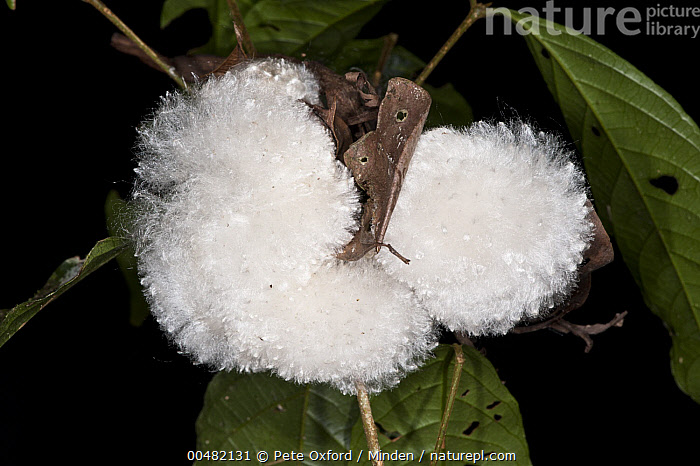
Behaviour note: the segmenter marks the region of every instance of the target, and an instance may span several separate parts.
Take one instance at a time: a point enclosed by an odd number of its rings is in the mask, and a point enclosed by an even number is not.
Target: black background
[[[2,215],[3,274],[0,308],[8,308],[29,298],[66,257],[86,254],[95,242],[107,236],[103,212],[105,197],[112,188],[127,196],[132,178],[135,128],[173,84],[166,76],[112,49],[109,44],[114,27],[89,5],[78,1],[46,2],[19,0],[16,12],[0,6],[0,35],[2,39],[3,114]],[[195,447],[194,425],[211,372],[192,365],[172,347],[150,319],[138,330],[128,324],[128,295],[115,262],[111,262],[37,315],[0,350],[0,465],[37,464],[60,459],[83,464],[112,460],[130,464],[186,464],[186,452]],[[619,255],[615,263],[593,274],[593,295],[571,318],[581,323],[605,322],[624,309],[630,311],[624,325],[596,337],[592,352],[585,354],[582,340],[547,332],[480,341],[520,406],[533,462],[537,465],[643,463],[673,464],[696,453],[700,407],[678,389],[669,371],[670,338],[662,322],[647,309]],[[436,86],[451,81],[472,105],[476,119],[524,116],[546,129],[566,135],[566,127],[520,36],[486,35],[483,22],[469,31],[428,80]],[[698,114],[696,62],[700,37],[625,36],[609,25],[605,34],[592,36],[629,61],[675,97],[696,122]],[[468,2],[422,2],[393,0],[361,33],[369,38],[397,31],[399,43],[428,61],[468,12]],[[208,40],[207,14],[193,10],[164,31],[159,28],[160,1],[113,1],[107,4],[151,46],[167,56],[179,55]],[[607,2],[585,2],[585,7],[644,7],[658,2]],[[543,1],[503,1],[494,6],[543,8]],[[580,2],[557,1],[555,6],[581,8]],[[698,19],[670,24],[700,24]],[[692,2],[671,2],[678,7]]]

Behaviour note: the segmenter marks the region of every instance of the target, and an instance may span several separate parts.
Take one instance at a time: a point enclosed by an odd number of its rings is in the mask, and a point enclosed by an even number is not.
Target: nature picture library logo
[[[552,35],[561,35],[564,31],[550,24],[557,23],[565,26],[568,34],[605,35],[612,28],[627,36],[645,35],[650,36],[665,36],[686,37],[694,39],[700,37],[700,6],[681,6],[657,3],[652,6],[635,7],[629,6],[619,8],[611,7],[565,7],[557,6],[554,1],[549,0],[541,10],[531,7],[524,7],[516,11],[522,14],[529,15],[513,23],[511,19],[511,10],[501,7],[487,9],[487,34],[493,34],[497,18],[503,18],[504,31],[506,35],[512,34],[514,29],[516,33],[523,35],[545,32]]]

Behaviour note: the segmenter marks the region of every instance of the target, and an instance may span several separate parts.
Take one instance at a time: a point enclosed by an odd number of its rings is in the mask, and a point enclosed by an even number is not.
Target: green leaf
[[[191,9],[201,8],[209,10],[215,8],[220,4],[228,9],[226,0],[166,0],[163,4],[161,12],[160,25],[161,28],[165,28],[174,20],[178,18]]]
[[[344,454],[351,452],[351,461],[333,461],[333,464],[357,464],[358,456],[363,452],[359,464],[369,464],[364,434],[355,397],[344,396],[325,385],[299,386],[265,374],[247,375],[223,372],[216,375],[208,387],[203,408],[197,422],[198,450],[233,450],[247,452],[253,462],[258,451],[266,451],[273,462],[273,451],[305,453],[303,464],[320,464],[309,457],[311,451],[324,452],[330,450]],[[464,348],[466,359],[454,408],[450,420],[446,442],[446,451],[515,453],[519,464],[530,464],[518,404],[501,382],[494,369],[485,357],[472,348]],[[422,369],[408,376],[393,390],[383,392],[371,399],[374,416],[381,429],[380,444],[383,452],[390,454],[395,451],[414,454],[413,461],[392,461],[391,464],[417,464],[421,454],[425,450],[423,462],[429,465],[429,456],[435,445],[454,367],[454,352],[451,346],[443,345],[436,350],[436,357],[428,361]],[[452,464],[466,464],[464,460]]]
[[[472,109],[462,95],[455,89],[451,83],[447,83],[441,87],[436,88],[427,84],[422,85],[429,92],[433,100],[429,115],[425,124],[425,128],[429,128],[446,125],[460,127],[470,125],[473,121],[473,116]]]
[[[116,260],[123,275],[130,294],[130,323],[134,326],[140,326],[149,315],[149,308],[144,296],[137,271],[137,262],[132,246],[127,246],[126,250],[117,256]],[[122,227],[130,221],[130,214],[128,210],[128,205],[120,197],[116,190],[112,190],[108,194],[105,205],[105,212],[108,230],[110,235],[114,237],[120,236]]]
[[[238,0],[238,6],[254,46],[259,54],[280,54],[317,60],[323,60],[336,53],[348,41],[355,37],[363,25],[379,11],[386,0],[326,0],[322,2],[315,0]],[[160,25],[164,27],[190,9],[203,8],[208,12],[213,31],[211,40],[196,52],[227,56],[235,46],[236,40],[227,0],[166,0],[163,6]]]
[[[196,53],[217,55],[223,57],[228,56],[236,44],[235,33],[227,0],[166,0],[161,11],[161,29],[165,27],[191,9],[202,8],[206,10],[212,26],[212,36],[207,44],[197,49]],[[236,0],[243,18],[246,12],[250,10],[253,4],[261,0]]]
[[[580,147],[599,214],[609,232],[615,237],[623,258],[639,286],[649,308],[664,320],[672,335],[671,365],[674,376],[681,389],[700,403],[700,201],[700,129],[670,95],[628,62],[586,36],[572,33],[563,26],[511,11],[511,21],[524,21],[533,33],[523,36],[549,88],[562,111],[572,136]]]
[[[376,14],[386,0],[337,0],[320,2],[311,0],[249,0],[238,2],[245,24],[259,54],[281,54],[322,61],[333,70],[341,74],[358,67],[371,77],[377,65],[384,46],[384,38],[352,40],[363,25]],[[213,26],[213,35],[209,43],[196,52],[227,56],[235,45],[235,36],[226,0],[165,0],[161,17],[161,26],[164,27],[191,8],[206,8]],[[445,125],[463,126],[473,122],[472,111],[467,102],[450,83],[438,88],[425,85],[434,101],[425,127]],[[395,46],[383,69],[383,81],[398,76],[413,79],[426,64],[402,46]]]
[[[245,23],[256,49],[261,53],[276,53],[322,61],[333,55],[358,34],[362,26],[372,18],[381,8],[387,0],[327,0],[320,2],[316,0],[262,0],[257,2],[247,13],[243,13]]]
[[[504,386],[490,362],[474,348],[462,347],[465,359],[457,395],[449,422],[444,451],[457,452],[475,452],[516,453],[517,464],[530,464],[528,449],[518,403]],[[383,452],[412,452],[416,455],[414,461],[392,461],[391,464],[416,464],[422,452],[426,452],[422,462],[430,463],[430,454],[434,448],[454,369],[454,349],[448,345],[442,345],[435,351],[437,357],[427,362],[421,370],[406,377],[396,389],[384,392],[371,399],[374,418],[385,434],[380,437],[380,445]],[[362,449],[364,440],[361,425],[356,425],[353,432],[353,449]],[[451,464],[470,464],[464,459]]]
[[[77,257],[70,258],[65,261],[56,269],[42,289],[38,291],[34,297],[27,301],[1,313],[2,321],[0,321],[0,346],[4,345],[16,332],[42,309],[51,302],[91,273],[121,253],[126,247],[126,242],[120,238],[109,237],[97,243],[83,261]]]
[[[385,45],[385,37],[374,39],[358,39],[347,42],[335,55],[325,62],[326,66],[342,75],[353,68],[358,68],[370,76],[374,73]],[[398,44],[392,50],[383,70],[383,79],[386,83],[390,78],[398,76],[413,79],[425,65],[422,60]]]
[[[277,460],[273,458],[273,451],[307,453],[313,450],[320,451],[334,450],[344,452],[348,450],[352,428],[360,416],[356,400],[324,385],[297,385],[267,374],[245,374],[222,372],[214,377],[207,389],[203,407],[196,424],[198,450],[233,450],[247,452],[256,465],[255,456],[258,451],[268,451],[270,463]],[[318,464],[305,459],[304,464]],[[196,464],[209,464],[206,460]]]
[[[16,0],[6,0],[6,3],[11,10],[15,10],[16,8]]]

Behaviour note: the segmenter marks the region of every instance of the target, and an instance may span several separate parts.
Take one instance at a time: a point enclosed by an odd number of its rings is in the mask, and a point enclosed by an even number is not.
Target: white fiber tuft
[[[141,277],[151,309],[159,323],[195,361],[219,369],[270,370],[287,379],[303,382],[328,382],[351,394],[355,381],[363,381],[374,391],[395,384],[401,372],[412,369],[433,345],[431,319],[417,305],[410,288],[393,280],[373,265],[338,265],[332,256],[351,239],[360,205],[351,173],[335,160],[335,148],[328,130],[303,101],[318,102],[319,84],[303,66],[277,59],[265,59],[237,67],[222,77],[210,79],[186,94],[168,94],[150,122],[140,129],[138,177],[133,196],[137,214],[134,230]]]
[[[301,383],[318,382],[331,383],[344,393],[355,393],[355,381],[362,381],[370,392],[377,392],[397,384],[403,374],[416,368],[434,345],[433,324],[427,313],[419,305],[413,292],[409,288],[390,278],[374,261],[364,260],[357,263],[334,261],[325,264],[314,273],[307,285],[296,289],[280,290],[274,287],[267,289],[265,299],[240,320],[231,335],[240,351],[238,365],[251,370],[271,369],[281,377]]]
[[[543,133],[535,133],[528,125],[517,123],[512,125],[479,123],[464,131],[439,127],[421,135],[385,239],[412,262],[407,266],[383,251],[379,258],[390,274],[414,288],[433,316],[451,329],[475,334],[504,333],[524,317],[532,317],[561,301],[575,285],[577,269],[592,233],[583,175],[556,139]]]

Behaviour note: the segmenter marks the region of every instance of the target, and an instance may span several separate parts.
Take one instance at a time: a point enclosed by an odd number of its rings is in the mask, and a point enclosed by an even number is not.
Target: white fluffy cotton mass
[[[571,160],[571,156],[554,137],[532,131],[528,125],[517,123],[511,125],[479,123],[466,130],[439,128],[424,133],[419,140],[385,239],[412,262],[407,266],[385,252],[381,253],[380,260],[392,275],[413,288],[434,317],[451,329],[476,335],[506,332],[524,317],[533,317],[562,300],[575,285],[577,269],[592,233],[583,174]]]
[[[417,301],[414,293],[407,287],[388,277],[375,261],[363,260],[355,263],[338,261],[327,263],[316,271],[306,286],[289,290],[268,289],[266,295],[254,312],[245,315],[235,324],[236,330],[232,335],[241,351],[240,360],[247,370],[272,369],[281,376],[302,383],[320,381],[331,382],[344,393],[355,393],[354,381],[362,381],[370,392],[377,392],[397,384],[404,373],[414,370],[434,346],[435,338],[432,321]],[[288,327],[280,328],[281,321]]]
[[[317,103],[319,88],[315,77],[302,66],[278,59],[266,59],[237,67],[220,78],[208,80],[187,94],[168,94],[150,122],[140,129],[138,176],[133,195],[137,212],[134,230],[139,267],[147,299],[158,322],[195,361],[219,369],[270,370],[287,379],[303,382],[330,382],[346,393],[354,392],[354,381],[362,381],[375,391],[397,382],[401,371],[410,370],[433,345],[430,320],[426,313],[405,311],[418,308],[410,288],[390,278],[374,265],[342,264],[333,259],[334,253],[351,239],[360,205],[351,174],[335,160],[333,140],[325,127],[304,102]]]

